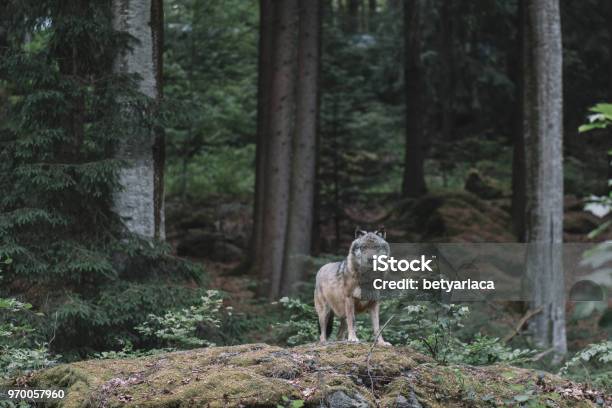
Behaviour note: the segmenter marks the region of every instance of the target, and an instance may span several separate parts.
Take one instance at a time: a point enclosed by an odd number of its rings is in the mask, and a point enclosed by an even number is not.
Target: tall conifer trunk
[[[420,60],[421,56],[421,30],[420,17],[421,0],[404,0],[404,69],[406,116],[406,128],[405,159],[402,192],[405,197],[417,197],[423,195],[426,191],[424,172],[424,159],[422,107],[423,102],[422,93],[422,65]]]
[[[298,31],[298,0],[276,0],[275,4],[275,20],[274,29],[275,47],[270,102],[270,111],[267,155],[264,186],[264,221],[262,239],[262,261],[260,269],[263,281],[261,293],[276,299],[280,293],[288,216],[290,192],[290,174],[292,155],[292,142],[293,120],[295,104],[296,38]]]
[[[516,70],[517,74],[515,79],[516,87],[515,95],[517,99],[514,116],[513,139],[512,174],[512,199],[511,203],[512,221],[514,233],[520,243],[525,241],[525,182],[525,142],[523,132],[525,128],[525,105],[524,90],[527,85],[527,80],[524,63],[527,59],[528,47],[522,45],[525,40],[526,14],[526,0],[518,0],[517,31],[517,35],[519,44],[519,48],[517,53],[518,65]]]
[[[453,34],[454,36],[452,11],[453,5],[453,0],[442,0],[440,12],[440,19],[441,29],[440,33],[441,39],[441,58],[443,66],[442,91],[442,139],[446,141],[450,140],[454,119],[455,76],[455,62],[453,46]]]
[[[524,123],[526,194],[526,239],[529,244],[527,264],[527,273],[531,283],[532,297],[532,308],[542,307],[542,312],[536,315],[531,326],[536,343],[543,348],[553,347],[558,359],[567,353],[565,318],[565,297],[562,258],[563,224],[563,177],[562,150],[563,128],[562,53],[560,6],[558,0],[527,0],[525,9],[524,46]]]
[[[252,259],[252,269],[256,271],[260,270],[263,258],[262,246],[263,240],[265,183],[265,170],[268,157],[269,120],[270,114],[269,109],[273,67],[272,68],[274,45],[273,29],[274,21],[274,9],[273,0],[260,0],[259,56],[258,67],[257,135],[256,144],[256,175],[253,214],[253,228],[251,241]]]
[[[318,92],[319,86],[319,67],[320,27],[321,19],[320,0],[311,0],[300,3],[300,15],[298,49],[298,68],[296,106],[295,137],[293,143],[293,157],[292,161],[289,218],[287,228],[284,268],[281,291],[282,295],[294,292],[295,284],[303,277],[303,257],[310,254],[315,185],[317,127],[319,106]]]

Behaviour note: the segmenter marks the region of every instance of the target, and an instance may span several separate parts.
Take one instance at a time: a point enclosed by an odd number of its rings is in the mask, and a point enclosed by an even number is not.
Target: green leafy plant
[[[283,403],[281,404],[277,404],[276,408],[300,408],[304,407],[304,400],[294,400],[289,398],[283,395],[282,399]]]
[[[166,352],[175,351],[171,348],[158,349],[140,350],[135,350],[132,343],[128,340],[118,339],[118,343],[123,345],[122,349],[118,351],[106,351],[93,354],[93,357],[99,359],[119,359],[136,358],[146,356],[153,355]]]
[[[54,356],[49,352],[47,343],[35,341],[35,331],[24,317],[26,315],[40,315],[32,311],[32,305],[12,298],[0,298],[0,379],[7,378],[52,365],[59,356]],[[1,263],[6,265],[11,263],[10,258]]]
[[[454,335],[454,331],[462,326],[462,319],[469,314],[469,308],[457,305],[439,303],[433,308],[423,305],[409,305],[404,308],[404,313],[400,318],[400,324],[404,329],[399,336],[402,343],[409,345],[420,351],[425,353],[442,363],[448,362],[460,344],[459,340]]]
[[[214,346],[215,344],[203,338],[201,331],[220,328],[221,322],[220,317],[222,305],[222,299],[219,292],[214,290],[209,290],[206,295],[201,297],[201,302],[197,305],[192,306],[175,311],[170,311],[161,316],[150,314],[145,322],[135,328],[137,331],[147,337],[152,337],[157,339],[171,347],[184,348],[189,348],[205,346]]]
[[[469,310],[467,306],[434,302],[430,302],[426,305],[409,305],[404,308],[405,313],[401,316],[399,325],[392,328],[399,331],[395,336],[402,342],[430,356],[440,363],[445,364],[450,363],[480,365],[486,365],[501,362],[519,363],[525,361],[534,354],[533,350],[525,349],[515,349],[505,344],[498,338],[476,333],[474,337],[466,341],[458,337],[458,330],[463,327],[464,321],[469,315]]]
[[[318,321],[316,318],[316,312],[313,306],[304,302],[297,298],[284,297],[279,300],[279,304],[290,313],[290,317],[279,323],[276,323],[274,327],[279,339],[284,339],[288,345],[292,346],[315,341],[318,337]]]
[[[604,341],[592,344],[575,354],[560,370],[559,374],[577,381],[587,382],[598,388],[607,390],[612,392],[612,373],[610,369],[612,362],[612,341]]]
[[[589,109],[593,113],[588,117],[589,123],[579,126],[579,132],[584,133],[596,129],[605,129],[612,125],[612,104],[600,103]],[[591,196],[584,210],[591,212],[597,216],[601,217],[609,214],[612,209],[612,191],[606,196]],[[589,238],[594,238],[602,233],[612,226],[612,219],[603,223],[589,234]],[[608,152],[608,156],[612,156],[612,148]],[[612,180],[608,180],[608,185],[612,187]]]

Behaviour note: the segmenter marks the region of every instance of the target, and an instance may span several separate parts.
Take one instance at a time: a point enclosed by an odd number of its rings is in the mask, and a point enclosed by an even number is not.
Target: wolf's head
[[[355,239],[352,243],[349,254],[350,259],[361,273],[368,270],[372,271],[374,256],[389,255],[390,253],[390,247],[386,240],[386,233],[383,226],[372,232],[365,231],[357,227],[355,231]]]

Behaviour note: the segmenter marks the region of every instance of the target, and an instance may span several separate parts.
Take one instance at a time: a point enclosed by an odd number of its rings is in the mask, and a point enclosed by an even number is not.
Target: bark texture
[[[421,51],[421,25],[420,21],[421,5],[421,0],[404,0],[404,69],[406,116],[406,132],[405,159],[402,191],[404,196],[411,197],[418,197],[426,193],[426,188],[424,170],[424,159],[422,107],[423,101]]]
[[[269,121],[270,113],[269,108],[271,85],[272,81],[274,40],[273,34],[274,14],[273,0],[260,0],[260,16],[258,78],[257,132],[256,149],[256,170],[255,193],[253,212],[253,227],[251,247],[252,248],[253,270],[257,271],[261,268],[263,256],[262,247],[263,239],[265,184],[265,173],[269,132]]]
[[[154,143],[153,147],[154,169],[154,216],[155,228],[154,235],[156,239],[165,239],[164,178],[165,156],[165,132],[163,127],[157,126],[154,130]],[[163,0],[152,0],[151,5],[151,26],[153,41],[153,60],[155,69],[156,91],[156,102],[155,109],[158,110],[160,102],[163,97],[163,55],[164,33],[164,23]]]
[[[454,106],[455,84],[455,63],[453,47],[453,34],[454,36],[452,11],[453,5],[453,0],[443,0],[440,10],[440,19],[441,53],[441,57],[444,73],[442,84],[442,136],[443,140],[450,140],[454,121]]]
[[[518,0],[517,31],[518,41],[520,45],[517,53],[518,67],[515,81],[517,84],[515,93],[517,102],[514,117],[515,122],[513,130],[512,182],[512,200],[511,205],[513,229],[516,236],[519,242],[525,242],[525,192],[526,188],[525,169],[525,146],[524,142],[523,131],[526,127],[524,123],[526,116],[524,90],[527,85],[527,81],[524,63],[528,57],[525,53],[530,49],[522,45],[525,40],[524,33],[526,22],[525,4],[526,0]]]
[[[291,137],[295,102],[296,40],[298,29],[298,0],[293,0],[275,0],[275,25],[274,29],[275,53],[273,60],[273,71],[270,100],[270,111],[267,155],[264,188],[264,216],[261,271],[263,281],[262,292],[270,298],[277,298],[280,292],[285,246],[285,239],[288,217],[288,207],[290,191],[290,178],[292,141]]]
[[[565,325],[565,306],[564,277],[562,263],[563,217],[563,175],[562,152],[563,118],[562,79],[562,50],[559,0],[527,0],[525,4],[524,52],[524,124],[526,191],[526,238],[530,245],[528,253],[527,271],[532,287],[532,308],[543,307],[542,311],[534,318],[532,326],[534,337],[539,346],[545,348],[553,347],[558,358],[567,352]]]
[[[298,48],[298,74],[296,104],[295,137],[293,143],[293,155],[291,173],[291,182],[288,225],[287,229],[283,279],[281,283],[281,295],[294,293],[296,284],[303,276],[303,258],[311,253],[311,235],[313,226],[314,200],[315,187],[317,124],[319,105],[318,91],[319,87],[319,63],[321,8],[320,0],[310,0],[300,4],[300,14]]]
[[[136,127],[129,138],[125,138],[118,148],[117,157],[125,162],[125,166],[121,169],[119,179],[122,189],[115,194],[114,207],[129,231],[146,238],[163,237],[163,191],[161,201],[156,186],[161,186],[160,178],[164,174],[156,171],[156,159],[161,155],[153,153],[156,140],[155,130]],[[139,91],[151,99],[158,99],[160,95],[159,72],[161,68],[161,28],[155,24],[161,22],[159,18],[161,3],[155,0],[113,0],[114,25],[117,30],[127,32],[137,40],[128,51],[119,56],[115,62],[115,71],[122,73],[135,73],[140,76]]]

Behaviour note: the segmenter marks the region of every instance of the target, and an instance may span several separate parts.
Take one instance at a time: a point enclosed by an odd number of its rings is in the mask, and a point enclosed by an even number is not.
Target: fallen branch
[[[370,381],[370,385],[372,394],[374,398],[376,398],[374,392],[374,382],[371,373],[370,366],[370,362],[373,350],[377,343],[383,331],[395,316],[396,315],[392,315],[385,323],[380,329],[376,335],[369,350],[366,360],[367,373]],[[378,407],[378,402],[377,405]]]
[[[527,311],[527,312],[521,319],[517,325],[511,333],[504,337],[503,342],[507,343],[516,336],[527,322],[530,319],[542,311],[542,306],[532,310]]]
[[[555,350],[554,347],[552,347],[537,354],[530,359],[531,362],[536,362],[543,358]]]

